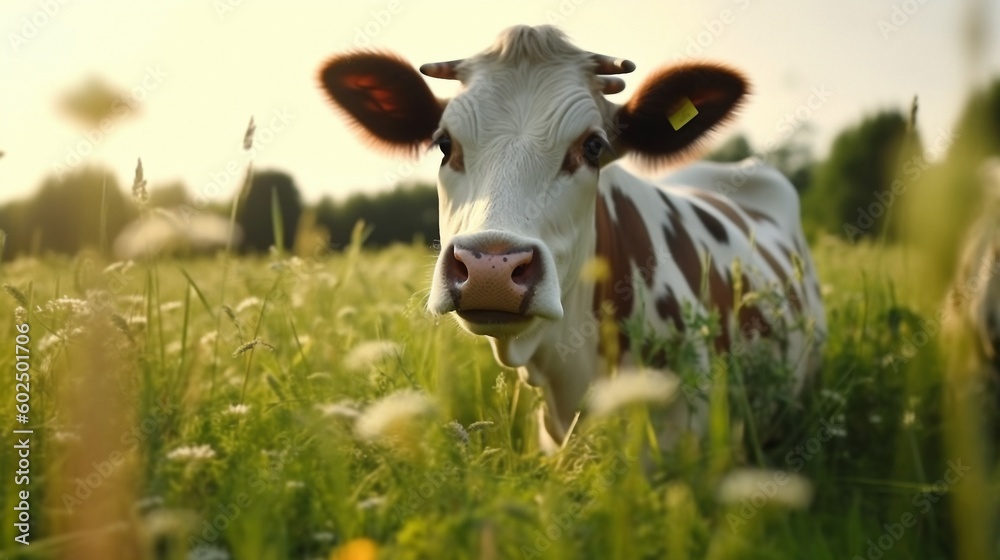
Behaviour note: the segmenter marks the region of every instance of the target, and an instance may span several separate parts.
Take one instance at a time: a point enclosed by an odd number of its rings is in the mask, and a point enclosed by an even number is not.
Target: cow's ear
[[[652,163],[657,163],[683,154],[698,143],[704,134],[726,120],[738,106],[748,91],[748,82],[737,72],[722,66],[705,64],[685,64],[664,69],[649,77],[631,99],[617,111],[614,123],[609,131],[619,153],[632,153]]]
[[[414,152],[429,141],[439,124],[444,102],[434,96],[420,74],[402,59],[391,54],[372,52],[359,52],[338,56],[328,61],[322,68],[319,76],[321,85],[333,101],[363,133],[365,137],[379,147]]]

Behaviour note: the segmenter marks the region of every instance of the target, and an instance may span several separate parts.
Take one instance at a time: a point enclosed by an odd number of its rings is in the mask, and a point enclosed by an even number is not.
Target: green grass
[[[110,271],[99,257],[28,259],[3,265],[0,277],[31,301],[31,546],[13,545],[14,478],[3,476],[2,548],[10,558],[188,558],[193,545],[241,559],[327,558],[344,543],[367,538],[377,544],[380,558],[696,558],[837,559],[868,558],[869,540],[892,544],[880,558],[953,558],[978,546],[954,498],[961,490],[993,506],[999,493],[997,468],[960,455],[947,439],[953,431],[940,335],[931,333],[925,345],[913,343],[935,311],[913,278],[919,273],[903,251],[820,239],[814,253],[825,287],[830,335],[821,372],[798,407],[784,411],[782,437],[764,443],[761,455],[739,438],[727,419],[744,416],[738,390],[743,379],[724,367],[715,372],[722,388],[710,393],[714,429],[707,439],[686,438],[661,461],[648,461],[636,453],[644,436],[645,409],[581,423],[564,449],[552,457],[538,452],[535,414],[540,395],[494,363],[488,344],[426,314],[423,307],[432,254],[420,248],[398,247],[371,254],[356,246],[345,253],[306,258],[166,260]],[[412,412],[379,429],[395,439],[366,441],[356,433],[354,412],[399,391],[423,391],[432,404],[410,396]],[[720,503],[717,489],[728,471],[760,466],[761,483],[734,503]],[[15,298],[0,293],[0,362],[8,373],[14,369]],[[814,494],[806,509],[785,508],[759,495],[786,492],[793,473],[810,481]],[[0,386],[0,430],[15,430],[13,380]],[[947,487],[934,487],[952,462],[977,467]],[[15,471],[18,457],[6,443],[0,457],[3,473]],[[51,302],[62,296],[91,301],[87,306]]]

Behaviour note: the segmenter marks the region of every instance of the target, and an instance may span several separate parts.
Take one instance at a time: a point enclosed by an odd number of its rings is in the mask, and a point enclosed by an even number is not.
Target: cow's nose
[[[522,314],[526,308],[534,288],[541,276],[539,263],[533,248],[492,248],[489,252],[456,245],[446,253],[445,277],[457,311],[498,311]]]

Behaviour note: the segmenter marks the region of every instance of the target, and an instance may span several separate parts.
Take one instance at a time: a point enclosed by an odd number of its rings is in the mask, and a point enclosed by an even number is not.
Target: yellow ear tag
[[[668,116],[669,121],[675,131],[680,129],[694,118],[699,113],[689,98],[685,97],[684,96],[678,109]]]

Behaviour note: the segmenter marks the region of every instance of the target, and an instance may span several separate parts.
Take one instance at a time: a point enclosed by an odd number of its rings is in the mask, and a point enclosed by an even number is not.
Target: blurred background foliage
[[[991,156],[1000,156],[1000,78],[971,94],[953,130],[932,131],[929,138],[921,138],[913,125],[919,121],[919,106],[888,108],[865,115],[836,135],[828,154],[821,158],[815,155],[810,123],[801,125],[782,143],[768,151],[757,150],[742,132],[723,139],[703,159],[726,162],[755,157],[781,170],[802,194],[803,223],[808,236],[813,240],[824,231],[852,242],[867,238],[895,241],[908,220],[922,219],[896,202],[912,199],[945,176],[954,188],[938,211],[949,213],[965,221],[982,201],[981,163]],[[325,197],[311,205],[303,201],[290,171],[273,170],[256,173],[238,206],[237,220],[244,233],[241,249],[245,252],[265,252],[275,243],[272,200],[279,202],[285,249],[292,249],[301,230],[300,218],[308,212],[308,229],[320,231],[332,251],[347,246],[354,224],[362,219],[370,229],[367,245],[381,248],[397,243],[435,245],[438,235],[436,187],[426,183],[397,184],[392,190],[358,193],[339,199]],[[0,207],[0,229],[7,234],[2,259],[50,253],[73,255],[82,249],[107,250],[115,236],[139,213],[109,169],[83,167],[46,178],[32,198],[12,201]],[[149,189],[149,206],[213,212],[228,218],[231,201],[202,206],[183,183],[154,184]],[[938,242],[956,244],[961,231],[953,231]],[[113,108],[114,104],[106,101],[99,106]]]

